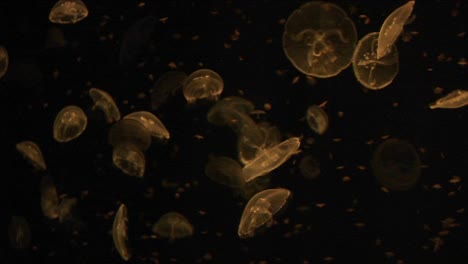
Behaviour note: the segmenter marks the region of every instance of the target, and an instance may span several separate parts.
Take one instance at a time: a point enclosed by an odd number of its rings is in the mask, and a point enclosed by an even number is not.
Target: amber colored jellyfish
[[[292,193],[288,189],[280,188],[268,189],[260,192],[253,196],[246,205],[242,214],[238,230],[238,234],[240,238],[245,238],[254,236],[256,229],[264,225],[267,225],[273,221],[273,216],[279,212],[287,203]]]
[[[429,107],[431,109],[441,108],[448,109],[454,109],[463,107],[467,105],[468,105],[468,91],[459,89],[458,89],[449,93],[435,102],[430,104]]]
[[[114,147],[124,144],[134,145],[134,146],[142,151],[147,150],[151,144],[151,133],[141,122],[136,120],[132,118],[127,118],[121,120],[114,124],[112,126],[109,131],[108,139],[110,144]]]
[[[96,88],[92,88],[89,90],[89,94],[94,103],[93,110],[97,108],[104,112],[106,116],[107,120],[108,123],[112,123],[117,121],[120,120],[121,116],[120,112],[114,100],[111,95],[107,92],[103,90]]]
[[[287,57],[297,69],[307,75],[322,78],[326,78],[335,76],[350,65],[353,53],[357,40],[357,34],[355,26],[353,22],[341,8],[332,3],[317,1],[313,1],[304,4],[290,15],[286,22],[283,37],[283,48]]]
[[[182,89],[184,83],[187,77],[185,73],[181,71],[170,71],[161,75],[154,85],[151,94],[151,105],[153,110],[156,110],[163,106],[166,103],[170,96],[174,96],[178,91]]]
[[[83,133],[86,128],[87,124],[87,117],[83,110],[79,106],[69,105],[71,106],[64,107],[58,114],[55,119],[53,129],[53,135],[55,140],[62,143],[70,141],[77,138]]]
[[[212,70],[208,69],[201,69],[194,72],[187,77],[184,84],[183,91],[184,96],[189,104],[191,104],[198,100],[203,99],[213,101],[217,101],[224,88],[224,82],[221,76],[217,73]]]
[[[112,229],[112,235],[115,247],[123,260],[128,261],[132,254],[128,247],[127,240],[128,242],[128,217],[127,208],[125,204],[121,204],[114,218]]]
[[[9,63],[9,58],[8,53],[6,48],[2,46],[0,46],[0,79],[4,76],[8,69]]]
[[[52,178],[46,174],[41,180],[40,185],[41,203],[41,208],[44,216],[50,219],[55,219],[59,217],[59,200],[56,188]]]
[[[379,32],[372,32],[363,37],[359,42],[354,52],[353,61],[353,67],[354,73],[358,81],[365,87],[372,90],[378,90],[386,87],[393,81],[399,70],[399,55],[396,46],[392,45],[386,55],[379,59],[377,59],[377,47]]]
[[[24,217],[20,216],[12,216],[8,228],[8,234],[11,246],[17,250],[23,250],[30,246],[31,242],[31,231],[29,225],[27,221]]]
[[[21,142],[16,144],[16,147],[17,151],[21,153],[25,159],[29,161],[33,166],[35,169],[45,171],[47,168],[40,148],[35,142],[31,141],[23,141]]]
[[[328,120],[328,116],[326,112],[319,106],[315,105],[311,105],[307,110],[306,115],[306,119],[308,124],[311,129],[317,133],[317,134],[322,135],[325,133],[328,128],[329,121]]]
[[[138,111],[129,114],[124,117],[123,119],[132,119],[137,121],[141,124],[150,132],[152,136],[161,140],[167,140],[171,137],[169,132],[159,118],[158,118],[153,114],[147,111]]]
[[[168,241],[174,241],[174,240],[192,236],[194,232],[194,228],[187,218],[181,214],[176,212],[169,212],[164,215],[153,225],[152,229],[153,233],[154,233],[161,237],[170,239]]]
[[[380,183],[382,185],[393,191],[405,191],[411,189],[416,184],[420,177],[420,167],[421,165],[419,155],[412,145],[406,141],[398,139],[392,138],[386,140],[378,146],[373,155],[371,162],[372,170],[374,175]]]
[[[245,165],[249,163],[256,157],[258,153],[279,143],[281,139],[281,135],[278,128],[266,122],[260,122],[259,124],[255,124],[252,119],[252,123],[245,122],[243,127],[238,136],[238,141],[237,146],[239,157],[240,162]]]
[[[73,24],[78,22],[84,19],[88,16],[88,10],[85,4],[80,0],[58,0],[51,10],[50,9],[49,18],[50,22],[60,24]]]
[[[138,148],[132,144],[125,144],[125,143],[114,147],[113,152],[112,158],[114,165],[127,175],[139,177],[140,178],[144,176],[146,165],[146,158],[144,153]]]

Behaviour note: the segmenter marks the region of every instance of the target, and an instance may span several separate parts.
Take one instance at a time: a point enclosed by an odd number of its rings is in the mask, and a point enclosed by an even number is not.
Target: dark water
[[[7,47],[11,67],[0,83],[0,94],[2,101],[3,173],[2,234],[3,246],[0,250],[2,263],[123,263],[114,246],[110,232],[113,218],[104,215],[117,210],[120,203],[126,203],[129,213],[129,244],[133,251],[132,263],[265,263],[399,263],[466,263],[468,246],[466,227],[466,178],[468,171],[467,108],[448,110],[430,110],[427,105],[450,91],[467,87],[467,67],[457,62],[467,58],[466,20],[468,9],[466,1],[417,1],[414,11],[415,21],[405,27],[406,32],[416,32],[409,43],[399,39],[400,69],[392,84],[380,91],[365,91],[356,80],[350,66],[334,78],[318,79],[315,85],[308,84],[305,77],[291,65],[282,49],[283,20],[304,1],[148,1],[140,8],[137,1],[85,1],[90,13],[86,19],[74,25],[54,25],[49,22],[48,14],[55,1],[5,1],[0,4],[0,45]],[[212,181],[203,174],[210,153],[235,157],[235,136],[231,131],[211,125],[205,119],[210,105],[187,106],[181,92],[169,97],[165,105],[154,112],[172,133],[167,145],[155,144],[146,152],[147,164],[144,180],[122,174],[112,163],[112,148],[107,142],[108,125],[100,114],[92,110],[92,102],[86,93],[92,86],[105,90],[114,97],[123,115],[139,110],[151,111],[150,91],[158,77],[171,69],[170,62],[188,74],[200,68],[211,68],[223,77],[225,85],[222,97],[241,94],[261,110],[267,102],[273,109],[258,117],[277,126],[285,139],[294,136],[303,137],[301,152],[270,174],[270,187],[290,188],[293,195],[288,207],[276,217],[277,223],[251,239],[239,240],[237,228],[246,201],[227,188]],[[371,171],[369,162],[376,147],[386,135],[406,140],[417,149],[423,166],[420,181],[411,191],[384,193]],[[63,224],[43,218],[40,206],[39,182],[44,173],[54,179],[59,193],[79,198],[75,221]],[[350,1],[335,1],[354,21],[360,38],[370,32],[377,31],[387,15],[405,1]],[[52,136],[52,125],[57,112],[69,103],[79,106],[88,114],[88,127],[80,137],[68,143],[57,143]],[[162,239],[143,239],[151,233],[151,225],[168,211],[178,211],[190,220],[195,230],[194,237],[170,243]],[[32,243],[28,249],[19,252],[9,246],[7,227],[12,215],[23,215],[30,224]],[[41,146],[48,168],[43,174],[34,171],[15,149],[15,144],[24,140],[33,140]],[[322,136],[316,136],[304,120],[307,106],[325,102],[331,128]],[[299,173],[299,160],[306,155],[313,155],[320,164],[321,175],[316,180],[307,180]],[[128,29],[144,16],[143,30],[130,36],[131,58],[122,59],[121,50]],[[62,30],[67,44],[58,48],[45,48],[47,32],[52,26]],[[451,217],[459,226],[448,227],[440,222]],[[449,183],[453,176],[461,176],[461,183]],[[442,94],[434,94],[435,87],[443,87]],[[176,187],[164,187],[167,181],[176,183]],[[308,138],[314,138],[314,144],[305,143]],[[345,176],[351,177],[350,183],[342,181]],[[371,19],[366,24],[362,13]],[[149,190],[154,190],[154,196],[148,197]],[[299,75],[299,82],[291,83]]]

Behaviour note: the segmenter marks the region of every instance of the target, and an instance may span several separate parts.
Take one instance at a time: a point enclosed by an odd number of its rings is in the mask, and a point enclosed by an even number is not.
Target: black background
[[[133,251],[132,263],[174,262],[257,263],[263,260],[274,263],[349,263],[355,261],[365,263],[466,263],[468,246],[466,227],[466,184],[468,153],[467,108],[430,110],[427,105],[453,89],[467,89],[467,67],[457,62],[467,56],[466,30],[468,6],[466,1],[417,1],[413,12],[416,16],[415,21],[404,28],[408,32],[418,32],[409,43],[399,40],[400,70],[392,84],[380,91],[365,91],[355,78],[351,66],[333,78],[317,79],[315,85],[308,84],[305,77],[292,66],[282,51],[283,20],[304,1],[154,1],[139,7],[139,1],[85,1],[90,13],[87,18],[74,25],[54,25],[47,19],[54,0],[2,1],[0,5],[0,44],[7,48],[10,59],[9,71],[0,82],[4,162],[2,175],[4,196],[2,219],[2,263],[123,263],[114,246],[110,233],[113,217],[104,217],[124,202],[129,210],[129,244]],[[187,106],[182,93],[171,96],[163,107],[154,112],[171,132],[171,140],[165,145],[154,143],[146,153],[147,163],[145,179],[138,179],[125,175],[113,166],[107,136],[109,128],[101,113],[91,110],[92,102],[87,93],[91,86],[106,90],[113,96],[123,116],[139,109],[151,111],[150,91],[158,77],[170,70],[171,61],[188,74],[200,68],[210,68],[223,76],[225,87],[222,96],[239,95],[239,91],[259,109],[269,102],[273,109],[258,117],[277,126],[285,139],[294,136],[303,137],[301,152],[270,174],[270,187],[283,187],[292,190],[293,196],[286,210],[276,218],[278,223],[251,239],[241,240],[237,237],[237,227],[246,201],[230,189],[212,181],[204,175],[204,167],[210,153],[235,157],[235,135],[227,129],[215,127],[205,120],[210,104]],[[421,180],[412,191],[384,193],[368,168],[362,171],[359,166],[368,166],[372,152],[385,135],[407,140],[418,150],[423,165]],[[34,172],[32,168],[15,149],[15,144],[24,140],[33,140],[41,146],[48,168],[46,173],[54,179],[59,193],[79,198],[75,222],[62,224],[44,219],[40,207],[39,183],[43,173]],[[405,1],[349,1],[334,1],[347,12],[355,24],[360,38],[371,32],[378,31],[386,16]],[[145,15],[156,18],[153,29],[141,54],[140,65],[119,65],[120,47],[127,29]],[[88,127],[80,137],[68,143],[57,143],[52,136],[52,124],[59,110],[70,103],[82,107],[88,116]],[[170,243],[161,239],[142,239],[151,233],[151,225],[168,211],[179,211],[191,221],[195,229],[194,237]],[[29,222],[32,234],[32,246],[23,251],[15,251],[8,244],[7,225],[12,215],[23,215]],[[331,125],[325,136],[316,136],[304,120],[307,106],[325,102]],[[299,158],[311,154],[320,162],[321,174],[317,180],[304,180],[298,169]],[[63,30],[67,44],[60,48],[45,48],[47,33],[52,26]],[[441,219],[454,218],[461,226],[448,229],[450,234],[441,236]],[[452,176],[461,176],[460,184],[448,183]],[[190,184],[176,199],[177,188]],[[443,245],[435,247],[435,237],[442,237]],[[237,41],[230,38],[236,30],[240,33]],[[174,182],[179,187],[167,187],[163,182]],[[443,87],[442,94],[434,94],[435,87]],[[351,176],[351,182],[343,183],[343,176]],[[361,14],[370,17],[370,23],[366,24]],[[148,189],[154,190],[154,196],[147,198]],[[452,60],[440,61],[441,53]],[[307,138],[314,138],[314,144],[306,144]],[[291,83],[296,76],[300,76],[299,83]],[[441,184],[441,189],[433,188],[434,184]]]

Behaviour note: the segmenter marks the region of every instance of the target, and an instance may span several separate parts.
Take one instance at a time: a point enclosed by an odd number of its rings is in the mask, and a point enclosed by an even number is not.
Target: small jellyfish
[[[254,105],[249,101],[241,97],[235,96],[229,96],[220,100],[213,105],[210,109],[207,115],[207,120],[212,124],[219,126],[224,126],[231,127],[236,133],[242,130],[243,126],[250,126],[256,123],[248,116],[254,109]]]
[[[242,168],[240,164],[232,158],[220,156],[221,157],[210,157],[208,162],[205,167],[205,174],[211,179],[216,182],[227,186],[234,187],[239,187],[244,185],[244,181],[242,173]]]
[[[125,144],[133,145],[142,151],[147,150],[151,144],[151,134],[145,127],[142,123],[131,118],[126,118],[128,119],[123,119],[112,125],[109,131],[108,140],[110,145],[114,147]]]
[[[153,233],[154,233],[161,237],[170,239],[168,241],[174,241],[174,240],[192,236],[194,232],[194,228],[187,218],[179,213],[175,212],[170,212],[165,214],[153,225],[152,229]]]
[[[350,65],[353,53],[357,40],[357,32],[353,22],[341,8],[334,4],[320,1],[312,1],[304,4],[290,15],[286,22],[283,37],[283,48],[286,55],[295,68],[307,75],[322,78],[326,78],[338,75],[342,71]]]
[[[93,110],[97,108],[98,108],[102,111],[103,111],[106,116],[108,124],[109,123],[115,122],[119,120],[120,120],[121,117],[120,112],[114,100],[110,94],[100,89],[94,88],[89,89],[89,94],[94,103]]]
[[[393,81],[399,70],[399,55],[395,44],[388,48],[388,52],[381,58],[377,60],[377,40],[379,33],[377,32],[372,32],[363,37],[358,43],[354,52],[353,59],[353,67],[354,73],[358,81],[365,87],[372,90],[378,90],[386,87]]]
[[[420,177],[420,161],[418,153],[411,144],[406,141],[397,139],[388,139],[380,144],[374,152],[371,162],[373,174],[382,185],[394,191],[405,191],[411,189],[416,184]]]
[[[77,203],[77,198],[72,198],[64,197],[60,202],[58,206],[58,214],[59,222],[62,223],[69,220],[73,218],[73,209],[76,205]]]
[[[51,177],[46,175],[42,177],[40,184],[41,202],[41,208],[44,215],[45,216],[50,219],[55,219],[59,217],[59,202],[56,188],[54,183]]]
[[[9,61],[9,56],[6,48],[2,46],[0,46],[0,79],[4,76],[8,69]]]
[[[468,91],[458,89],[451,92],[445,96],[439,99],[434,103],[430,104],[429,107],[431,109],[441,108],[450,109],[454,109],[463,107],[467,105],[468,105]]]
[[[251,161],[256,157],[258,152],[271,147],[279,143],[281,138],[280,132],[277,127],[273,126],[266,122],[262,122],[258,124],[254,124],[252,121],[253,124],[249,126],[244,125],[238,137],[238,144],[237,144],[239,155],[239,159],[243,165],[247,164]]]
[[[53,136],[55,140],[62,143],[70,141],[78,137],[83,133],[86,128],[87,124],[87,117],[82,109],[74,105],[70,105],[62,109],[58,114],[55,119],[53,129]]]
[[[416,1],[408,1],[407,3],[393,11],[385,20],[380,30],[378,37],[377,55],[376,58],[380,59],[386,55],[387,53],[391,51],[391,48],[402,31],[405,24],[412,12],[415,2]]]
[[[112,159],[113,159],[113,164],[123,172],[128,175],[135,176],[140,178],[144,176],[146,163],[146,159],[144,154],[139,148],[132,144],[125,144],[125,143],[114,147]]]
[[[120,47],[119,60],[120,65],[125,67],[130,66],[135,66],[141,62],[146,57],[145,55],[149,50],[151,46],[151,39],[155,31],[156,26],[158,21],[155,16],[146,16],[139,19],[126,31]]]
[[[73,24],[78,22],[84,19],[88,16],[88,10],[85,4],[80,0],[59,0],[52,8],[49,14],[49,18],[50,22],[60,24]]]
[[[311,155],[307,155],[302,158],[299,163],[299,169],[301,173],[305,179],[315,179],[319,177],[320,173],[320,165],[316,159],[312,156]]]
[[[128,261],[131,257],[132,254],[128,247],[127,243],[128,239],[128,223],[127,208],[125,204],[121,204],[114,218],[112,229],[112,235],[115,247],[120,255],[124,261]]]
[[[206,99],[212,101],[217,101],[224,88],[224,83],[222,77],[217,73],[209,69],[201,69],[194,72],[188,76],[184,83],[183,92],[184,96],[189,104],[191,104],[200,99]]]
[[[245,207],[241,217],[240,223],[238,229],[238,234],[240,238],[245,238],[254,236],[256,229],[266,224],[271,224],[273,220],[273,216],[279,212],[287,203],[291,194],[289,190],[282,188],[278,188],[274,189],[268,189],[260,192],[251,198]]]
[[[11,246],[17,250],[23,250],[30,246],[31,240],[31,233],[29,225],[27,221],[24,217],[20,216],[12,216],[8,228],[8,234]]]
[[[164,125],[161,121],[159,121],[161,120],[151,113],[146,111],[139,111],[131,113],[125,116],[124,119],[132,119],[137,121],[141,124],[150,132],[152,136],[162,140],[167,140],[171,137],[169,132]]]
[[[170,71],[163,74],[156,82],[153,88],[153,92],[151,94],[151,105],[153,110],[157,110],[165,104],[169,96],[174,96],[182,88],[187,76],[184,72],[180,71]]]
[[[258,154],[255,159],[254,159],[243,167],[243,174],[245,182],[249,182],[257,177],[264,175],[280,166],[294,154],[299,149],[300,143],[300,139],[296,137],[293,137],[278,144],[270,148],[265,149]]]
[[[40,147],[34,142],[30,141],[23,141],[17,144],[16,143],[16,148],[18,152],[19,152],[32,164],[35,169],[44,171],[47,169],[46,166]]]
[[[327,113],[319,106],[315,105],[312,105],[307,109],[306,118],[308,124],[311,129],[315,132],[320,135],[323,135],[326,131],[328,127],[329,122]]]

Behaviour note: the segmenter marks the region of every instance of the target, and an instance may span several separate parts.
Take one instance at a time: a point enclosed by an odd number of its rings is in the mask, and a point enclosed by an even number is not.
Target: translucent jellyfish
[[[240,164],[235,160],[228,157],[221,156],[219,157],[210,157],[208,162],[205,167],[205,174],[211,179],[216,182],[227,186],[234,187],[239,187],[244,185],[244,181],[242,173],[242,168]]]
[[[353,53],[357,40],[357,34],[355,26],[353,22],[341,8],[334,4],[326,2],[317,1],[313,1],[304,4],[290,15],[286,22],[283,37],[283,48],[287,57],[297,69],[307,75],[323,78],[335,76],[350,65]]]
[[[146,111],[138,111],[132,113],[125,116],[124,119],[132,119],[137,121],[141,124],[150,132],[152,136],[158,138],[162,140],[167,140],[171,137],[169,132],[164,125],[161,121],[159,121],[161,120],[151,113]]]
[[[123,144],[133,145],[137,148],[142,151],[148,149],[151,144],[151,133],[140,122],[130,118],[131,119],[123,119],[113,125],[110,129],[109,133],[108,138],[110,145],[116,147]]]
[[[50,219],[55,219],[59,217],[59,202],[56,188],[54,182],[50,176],[43,176],[41,180],[40,186],[41,200],[41,208],[44,215],[45,216]]]
[[[293,137],[278,144],[270,148],[265,149],[258,154],[256,158],[249,163],[244,166],[243,170],[244,179],[247,183],[257,177],[264,175],[280,166],[294,154],[299,149],[300,143],[300,139],[296,137]]]
[[[173,96],[182,88],[187,76],[184,72],[178,71],[170,71],[165,73],[158,79],[153,88],[153,92],[151,94],[151,101],[152,109],[155,110],[159,109],[168,99],[169,96]]]
[[[155,31],[156,25],[158,21],[155,17],[151,16],[146,16],[138,20],[127,30],[121,43],[119,61],[122,66],[136,66],[140,61],[144,59],[145,55],[149,49],[151,42],[151,38]]]
[[[29,225],[27,221],[24,217],[20,216],[12,216],[8,228],[8,232],[10,243],[13,248],[17,250],[23,250],[29,247],[31,242],[31,233]]]
[[[55,118],[53,130],[53,135],[55,140],[62,143],[70,141],[78,137],[83,133],[86,128],[87,124],[87,117],[82,109],[74,105],[70,105],[62,109]]]
[[[468,105],[468,91],[458,89],[451,92],[445,96],[439,99],[434,103],[430,104],[429,107],[431,109],[441,108],[450,109],[454,109],[463,107],[467,105]]]
[[[353,67],[354,73],[358,81],[365,87],[369,89],[376,90],[381,89],[389,85],[393,80],[397,74],[399,69],[399,57],[397,49],[395,45],[393,45],[389,48],[387,53],[381,58],[377,60],[377,39],[379,34],[377,31],[366,35],[360,40],[354,52],[353,61]]]
[[[93,110],[97,108],[98,108],[104,112],[106,116],[108,124],[109,123],[115,122],[119,120],[120,120],[121,117],[120,112],[114,100],[110,94],[100,89],[94,88],[89,89],[89,94],[92,99],[94,103]]]
[[[164,238],[168,238],[170,241],[174,241],[175,239],[179,239],[187,237],[192,236],[194,232],[194,228],[187,218],[179,213],[175,212],[170,212],[163,215],[153,226],[152,231],[159,236]]]
[[[391,190],[398,191],[403,191],[408,190],[416,184],[420,177],[420,161],[419,156],[413,146],[406,141],[395,139],[388,139],[380,144],[375,151],[371,160],[372,170],[379,183]]]
[[[128,223],[127,208],[125,204],[121,204],[114,218],[112,229],[112,235],[115,247],[120,255],[124,261],[128,261],[132,254],[128,247],[127,243],[128,239]]]
[[[112,159],[113,159],[113,164],[122,171],[126,174],[132,176],[140,177],[140,178],[144,176],[146,163],[146,159],[144,154],[139,148],[132,144],[121,144],[114,147]]]
[[[328,120],[328,116],[326,112],[319,106],[315,105],[312,105],[307,109],[306,118],[308,124],[311,129],[315,132],[320,135],[324,134],[328,128],[329,121]]]
[[[88,16],[88,10],[84,3],[80,0],[59,0],[52,8],[49,14],[49,19],[52,23],[65,24],[73,24],[78,22],[84,19]]]
[[[238,145],[239,159],[241,163],[245,165],[251,161],[256,157],[258,153],[265,149],[269,148],[279,143],[281,139],[281,135],[278,128],[266,122],[262,122],[258,124],[253,124],[249,125],[251,126],[244,125],[242,130],[238,137]]]
[[[275,189],[268,189],[260,192],[251,198],[245,207],[240,222],[238,230],[238,234],[240,238],[245,238],[254,236],[255,230],[262,226],[271,224],[273,220],[273,216],[279,212],[287,203],[291,193],[289,190],[282,188],[277,188]]]
[[[45,171],[47,168],[40,148],[35,142],[31,141],[23,141],[17,144],[16,143],[16,147],[17,151],[21,153],[21,155],[31,163],[35,169]]]
[[[383,24],[380,30],[378,37],[377,55],[376,59],[380,59],[383,57],[390,51],[396,40],[401,33],[405,24],[412,12],[415,2],[416,1],[408,1],[407,3],[393,11],[386,19]]]
[[[2,46],[0,46],[0,79],[4,76],[8,69],[9,61],[9,56],[6,48]]]
[[[312,156],[311,155],[307,155],[302,158],[299,163],[299,169],[301,173],[305,179],[315,179],[319,177],[320,173],[320,165],[316,159]]]
[[[224,84],[223,80],[221,76],[215,72],[209,69],[201,69],[196,71],[189,75],[185,81],[183,89],[183,94],[189,104],[194,103],[196,100],[203,99],[214,101],[218,100],[218,99],[224,88]]]
[[[244,123],[247,123],[247,126],[255,122],[246,119],[251,119],[248,115],[255,109],[254,105],[249,101],[241,97],[235,96],[229,96],[220,100],[212,106],[207,115],[207,120],[212,124],[220,126],[227,126],[232,128],[236,131],[240,131]]]
[[[73,210],[77,203],[77,199],[76,198],[72,198],[64,197],[60,202],[58,208],[58,214],[59,222],[62,223],[71,219],[72,219],[73,215]]]

